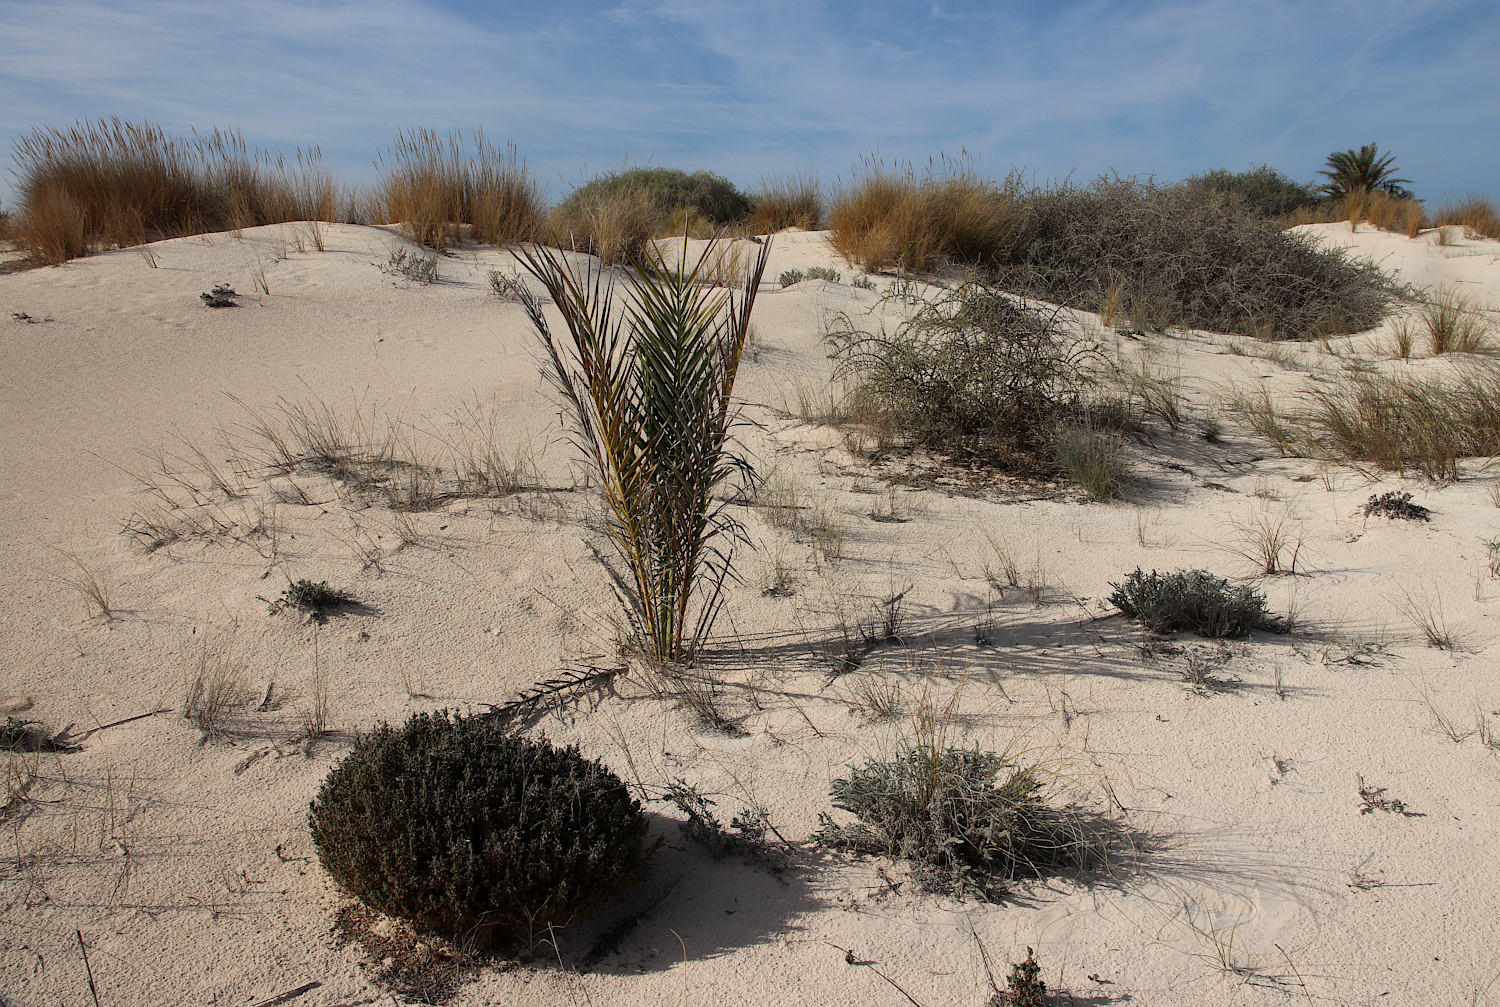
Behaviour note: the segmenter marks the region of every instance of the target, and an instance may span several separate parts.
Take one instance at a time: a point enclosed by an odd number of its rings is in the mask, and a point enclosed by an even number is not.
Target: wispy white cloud
[[[1155,3],[1097,0],[1054,5],[943,0],[922,8],[896,0],[772,0],[751,10],[727,0],[620,0],[609,7],[572,0],[494,5],[467,0],[269,1],[204,6],[186,0],[15,0],[0,6],[0,36],[8,39],[0,87],[7,94],[0,143],[33,126],[107,115],[155,119],[170,129],[237,124],[254,140],[274,145],[319,144],[336,169],[359,175],[399,127],[484,127],[492,138],[511,137],[554,190],[628,158],[718,170],[743,183],[803,164],[832,179],[864,152],[914,159],[967,147],[996,175],[1017,164],[1043,177],[1117,169],[1173,177],[1213,167],[1267,162],[1308,178],[1328,151],[1378,139],[1424,191],[1500,190],[1492,171],[1499,134],[1500,11],[1486,0],[1260,0],[1177,0]]]

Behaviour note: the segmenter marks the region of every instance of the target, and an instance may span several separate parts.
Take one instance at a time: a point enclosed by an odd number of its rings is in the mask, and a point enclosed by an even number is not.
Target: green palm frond
[[[1354,192],[1386,191],[1395,196],[1411,196],[1402,186],[1411,183],[1409,179],[1395,177],[1394,155],[1388,153],[1380,157],[1376,143],[1369,143],[1358,149],[1331,153],[1326,160],[1327,168],[1318,173],[1330,179],[1322,189],[1331,196],[1342,196]]]
[[[749,464],[727,448],[734,415],[731,397],[754,301],[771,245],[763,245],[739,289],[709,286],[704,271],[714,247],[713,241],[691,262],[685,238],[681,256],[671,263],[655,244],[648,245],[642,258],[622,273],[606,270],[590,257],[581,270],[559,251],[535,245],[516,252],[517,259],[546,289],[569,334],[565,339],[552,334],[542,299],[529,292],[521,300],[547,351],[547,375],[564,400],[571,423],[570,435],[600,480],[608,517],[608,531],[630,573],[623,583],[635,630],[653,659],[684,661],[707,633],[722,603],[724,582],[732,575],[731,548],[744,532],[715,493],[727,481],[750,478]],[[623,302],[616,306],[617,282],[623,284]]]

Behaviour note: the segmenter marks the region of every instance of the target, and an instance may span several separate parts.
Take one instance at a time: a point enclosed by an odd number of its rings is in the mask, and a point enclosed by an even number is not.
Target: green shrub
[[[1235,638],[1247,636],[1251,630],[1267,622],[1265,597],[1251,587],[1230,585],[1226,580],[1203,570],[1178,571],[1166,574],[1144,574],[1138,567],[1120,584],[1113,583],[1109,600],[1127,616],[1151,631],[1160,633],[1191,631],[1210,638]]]
[[[807,274],[798,269],[793,268],[785,270],[779,275],[778,280],[779,285],[784,288],[794,285],[801,282],[807,278]]]
[[[687,172],[669,168],[633,168],[596,177],[573,191],[560,206],[560,210],[574,204],[587,203],[601,196],[634,193],[642,194],[651,208],[656,226],[661,227],[668,223],[673,214],[685,208],[691,208],[698,217],[716,227],[742,221],[750,214],[751,200],[725,178],[708,171]]]
[[[349,755],[329,773],[310,808],[309,823],[319,860],[338,885],[367,906],[428,930],[486,941],[494,934],[507,935],[530,947],[538,935],[594,909],[636,877],[644,865],[646,823],[640,807],[617,777],[573,748],[558,749],[544,742],[508,735],[484,719],[419,713],[398,729],[385,724],[358,739]]]
[[[890,760],[871,759],[831,786],[834,806],[856,815],[858,824],[839,825],[823,814],[817,838],[827,846],[912,860],[917,879],[927,890],[991,898],[999,897],[1013,881],[1059,869],[1084,868],[1096,863],[1101,851],[1077,815],[1048,805],[1043,771],[1036,767],[1020,768],[1003,757],[979,750],[906,743]]]
[[[719,229],[746,220],[751,210],[751,200],[726,179],[705,170],[691,173],[669,168],[635,168],[596,177],[571,192],[554,210],[548,225],[549,243],[598,255],[607,264],[639,261],[646,242],[655,237],[686,234],[700,238],[712,237]]]
[[[1026,250],[1003,274],[1006,285],[1045,300],[1088,308],[1107,303],[1117,305],[1136,328],[1155,329],[1180,326],[1281,338],[1305,338],[1363,331],[1380,323],[1395,295],[1395,287],[1372,265],[1355,262],[1343,251],[1318,248],[1309,236],[1285,231],[1234,196],[1201,188],[1163,188],[1148,181],[1107,177],[1086,188],[1066,185],[1031,193],[1022,202],[1027,221]]]
[[[837,330],[829,334],[840,377],[851,378],[858,415],[873,425],[893,432],[906,443],[1027,474],[1050,474],[1056,470],[1049,450],[1054,429],[1078,413],[1083,389],[1088,381],[1083,365],[1094,349],[1066,338],[1057,310],[1016,299],[985,281],[972,281],[928,299],[916,298],[916,310],[894,333],[857,330],[848,316],[840,316]]]
[[[1316,203],[1319,199],[1317,188],[1311,184],[1299,183],[1265,164],[1239,173],[1218,169],[1189,177],[1180,184],[1185,190],[1232,194],[1259,215],[1270,218],[1285,217],[1301,207]]]

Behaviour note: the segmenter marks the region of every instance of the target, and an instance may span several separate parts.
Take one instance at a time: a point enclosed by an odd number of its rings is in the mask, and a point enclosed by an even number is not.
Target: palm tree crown
[[[1358,149],[1331,153],[1326,160],[1328,168],[1318,173],[1330,179],[1322,188],[1330,196],[1338,197],[1357,192],[1383,191],[1397,197],[1408,198],[1413,194],[1402,186],[1411,180],[1395,177],[1394,155],[1388,153],[1380,157],[1376,143],[1369,143]]]

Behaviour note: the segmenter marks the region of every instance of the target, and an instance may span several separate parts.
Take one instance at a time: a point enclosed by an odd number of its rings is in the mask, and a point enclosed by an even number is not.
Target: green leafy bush
[[[1266,602],[1264,596],[1249,586],[1236,586],[1204,570],[1179,571],[1166,574],[1145,574],[1138,567],[1120,584],[1113,584],[1109,600],[1127,616],[1154,632],[1191,631],[1210,638],[1241,638],[1266,621]]]
[[[928,743],[906,744],[890,760],[871,759],[831,786],[834,806],[856,815],[858,824],[839,825],[823,814],[817,838],[826,845],[864,853],[885,855],[913,861],[917,879],[926,889],[993,899],[1015,880],[1059,869],[1082,869],[1097,863],[1102,850],[1078,814],[1048,805],[1044,773],[1037,767],[1022,768],[994,753]]]
[[[429,930],[472,937],[483,943],[497,932],[515,938],[530,948],[537,935],[594,909],[636,877],[644,865],[646,823],[640,807],[617,777],[576,750],[506,734],[486,720],[418,713],[399,729],[386,724],[363,736],[325,780],[310,809],[309,822],[319,859],[336,883],[367,906]]]

